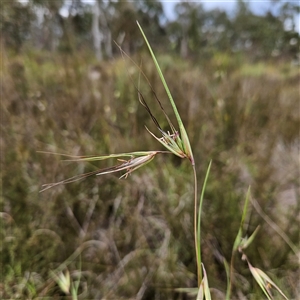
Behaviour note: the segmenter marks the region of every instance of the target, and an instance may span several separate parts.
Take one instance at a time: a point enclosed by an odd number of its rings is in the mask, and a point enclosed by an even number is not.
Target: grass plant
[[[299,115],[296,108],[299,102],[299,70],[284,62],[264,62],[263,66],[232,55],[219,73],[218,56],[191,63],[168,54],[160,55],[155,52],[161,69],[172,93],[191,144],[199,183],[198,190],[204,181],[209,158],[213,160],[202,200],[199,200],[197,218],[201,217],[201,252],[204,265],[202,282],[207,281],[206,289],[196,281],[197,263],[194,238],[194,183],[189,160],[177,155],[166,157],[171,151],[145,133],[144,126],[148,111],[144,109],[143,98],[148,105],[147,84],[142,80],[137,90],[143,91],[138,97],[143,106],[137,100],[137,91],[128,75],[139,78],[141,72],[127,67],[122,57],[98,63],[86,51],[69,55],[59,53],[29,52],[25,50],[17,56],[5,53],[1,75],[5,82],[1,104],[1,154],[4,160],[1,171],[3,191],[0,198],[1,212],[1,250],[0,299],[22,299],[75,297],[79,299],[173,299],[180,300],[208,296],[208,286],[212,299],[225,299],[231,282],[230,299],[262,299],[267,296],[255,279],[276,299],[284,298],[272,283],[284,291],[288,299],[297,299],[299,292],[299,243],[299,199],[298,175]],[[152,115],[166,135],[158,129],[157,138],[170,146],[176,137],[164,114],[168,115],[176,133],[181,134],[172,106],[164,103],[163,114],[158,103],[150,106]],[[162,99],[166,95],[155,66],[148,56],[141,52],[133,56],[134,61],[143,61],[142,67],[158,98]],[[107,172],[106,176],[96,176],[78,183],[84,176],[73,177],[74,183],[47,190],[46,194],[38,192],[43,182],[61,182],[71,174],[94,173]],[[57,275],[70,273],[70,295],[65,294],[50,274],[50,269]],[[244,204],[242,200],[251,184],[251,196],[239,241],[235,244],[236,234],[240,227]],[[94,161],[80,155],[86,153],[117,153],[121,150],[121,156]],[[69,153],[64,162],[54,156],[37,154],[36,149],[44,149],[48,152]],[[127,180],[117,180],[115,173],[121,168],[121,172],[130,174]],[[134,169],[153,159],[158,164],[148,164],[145,171]],[[98,71],[100,80],[89,78],[90,69]],[[159,149],[155,151],[138,151],[141,143],[144,149]],[[187,289],[193,292],[193,296],[186,295]],[[12,72],[12,65],[17,67],[18,72]],[[252,72],[244,72],[250,65]]]
[[[195,160],[188,135],[177,108],[155,55],[138,21],[137,24],[143,36],[151,55],[163,86],[170,102],[178,124],[179,130],[173,125],[156,95],[155,97],[167,120],[170,127],[171,133],[162,129],[143,96],[140,90],[136,88],[137,90],[140,103],[145,107],[162,136],[158,137],[146,127],[147,131],[161,144],[168,150],[166,151],[141,151],[99,156],[79,157],[61,154],[68,157],[68,161],[85,162],[90,162],[115,158],[121,162],[120,164],[110,167],[75,176],[55,183],[45,184],[41,192],[58,185],[70,183],[87,177],[93,175],[102,175],[125,171],[125,172],[120,178],[126,178],[134,171],[144,166],[154,159],[157,154],[171,153],[181,158],[187,158],[190,162],[192,167],[194,178],[194,240],[197,268],[197,286],[196,291],[198,299],[212,300],[209,286],[208,279],[201,257],[201,216],[205,189],[211,167],[212,161],[210,161],[205,177],[201,194],[200,200],[198,205],[198,193],[197,188],[198,184]],[[286,299],[288,299],[276,284],[261,270],[252,266],[244,251],[252,242],[258,231],[258,226],[249,238],[242,238],[243,228],[246,216],[248,204],[250,196],[250,187],[247,194],[240,225],[238,233],[234,242],[230,266],[224,261],[224,265],[227,276],[227,285],[226,300],[231,299],[232,285],[233,281],[234,257],[237,251],[243,254],[242,259],[247,261],[251,273],[268,300],[272,300],[272,294],[269,288],[273,287]],[[68,269],[65,274],[61,272],[58,274],[52,272],[52,276],[61,288],[66,294],[70,294],[70,275]],[[72,289],[72,295],[73,299],[77,299],[78,283]],[[176,290],[190,292],[194,289],[183,289]],[[124,160],[125,156],[129,159]]]
[[[147,128],[148,132],[169,151],[147,151],[116,154],[111,154],[106,156],[78,157],[73,157],[69,156],[69,158],[75,161],[92,161],[103,160],[111,158],[116,158],[122,162],[121,164],[108,168],[80,175],[55,183],[45,184],[41,192],[58,185],[70,183],[87,177],[93,175],[100,175],[109,174],[115,172],[126,171],[120,178],[126,178],[132,172],[148,163],[159,153],[172,153],[181,158],[187,158],[190,162],[192,166],[194,177],[194,235],[197,266],[198,289],[202,284],[206,290],[207,277],[202,283],[201,241],[200,229],[201,217],[201,213],[204,191],[204,187],[201,196],[200,206],[198,212],[198,203],[197,199],[198,195],[197,188],[198,185],[194,159],[189,139],[177,108],[159,65],[148,41],[139,23],[137,23],[149,49],[159,75],[171,104],[179,127],[179,131],[175,128],[168,117],[167,118],[172,133],[163,131],[156,119],[153,115],[142,94],[139,90],[138,93],[140,101],[147,110],[163,137],[158,138]],[[205,186],[210,168],[211,164],[210,162],[206,176],[204,186]],[[130,160],[123,160],[124,157],[130,157]],[[165,112],[160,102],[159,102],[161,108]]]

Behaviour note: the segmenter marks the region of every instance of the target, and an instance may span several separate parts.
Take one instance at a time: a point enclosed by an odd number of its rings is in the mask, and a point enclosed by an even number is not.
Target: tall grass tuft
[[[210,160],[206,173],[199,202],[197,188],[198,184],[196,168],[196,163],[194,158],[190,140],[176,105],[154,53],[139,23],[137,23],[147,45],[163,86],[171,104],[173,111],[177,121],[178,129],[173,125],[165,111],[160,101],[156,98],[165,116],[170,127],[170,131],[163,130],[156,118],[152,112],[142,93],[137,88],[139,101],[149,113],[161,136],[157,136],[146,127],[147,131],[162,145],[166,148],[166,151],[155,150],[151,151],[140,151],[128,152],[98,156],[92,156],[86,157],[80,156],[62,155],[68,157],[67,161],[88,162],[111,159],[116,159],[120,162],[113,166],[72,177],[68,179],[57,182],[44,185],[42,191],[44,191],[57,185],[69,183],[80,180],[92,175],[100,175],[109,174],[117,172],[123,172],[120,178],[126,178],[133,172],[149,163],[159,154],[173,154],[181,158],[187,158],[192,166],[194,181],[194,213],[193,217],[195,256],[196,256],[197,280],[197,287],[196,289],[197,299],[211,299],[207,273],[202,262],[201,253],[201,215],[203,207],[204,194],[212,163]],[[268,299],[271,299],[270,287],[274,287],[286,300],[287,298],[274,282],[261,270],[253,267],[244,251],[252,242],[258,231],[258,227],[248,239],[242,237],[244,223],[250,194],[249,189],[247,196],[238,233],[233,246],[230,266],[223,257],[223,261],[227,276],[227,288],[226,299],[231,299],[233,281],[234,257],[237,252],[242,253],[242,259],[246,261],[250,271],[254,278],[258,283],[261,289]],[[68,271],[65,276],[60,269],[60,275],[53,275],[62,287],[69,291],[70,287]],[[194,291],[190,289],[178,289],[181,291]]]
[[[147,110],[161,135],[159,138],[146,127],[147,131],[161,144],[168,150],[166,151],[141,151],[100,156],[78,157],[61,154],[63,156],[67,156],[69,161],[85,162],[110,159],[114,158],[118,159],[121,163],[114,166],[75,176],[68,179],[53,183],[45,184],[43,186],[42,192],[58,185],[70,183],[80,180],[93,175],[102,175],[116,172],[125,171],[121,178],[125,178],[134,171],[152,161],[157,154],[166,153],[171,153],[181,158],[187,158],[190,162],[193,170],[194,180],[194,239],[197,267],[198,289],[202,285],[207,285],[207,278],[202,278],[201,243],[201,214],[204,192],[205,187],[211,165],[211,161],[208,167],[199,205],[198,204],[198,195],[197,188],[198,184],[194,158],[193,153],[188,135],[165,79],[156,58],[148,41],[138,21],[137,24],[144,38],[156,67],[158,73],[173,109],[178,125],[179,130],[171,123],[170,119],[165,112],[160,101],[156,98],[159,103],[161,108],[165,115],[170,126],[170,131],[164,131],[151,111],[141,92],[137,89],[140,102]],[[127,157],[127,161],[123,159]]]

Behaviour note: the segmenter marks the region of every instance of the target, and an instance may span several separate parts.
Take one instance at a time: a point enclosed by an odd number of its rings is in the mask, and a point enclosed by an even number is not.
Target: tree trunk
[[[180,45],[180,54],[182,58],[187,58],[188,54],[188,43],[187,36],[188,35],[184,34],[181,40]]]
[[[102,50],[101,46],[103,38],[103,36],[99,28],[100,14],[100,9],[99,5],[98,0],[95,1],[93,16],[92,25],[92,31],[93,41],[95,52],[96,57],[98,61],[102,60],[103,58]]]

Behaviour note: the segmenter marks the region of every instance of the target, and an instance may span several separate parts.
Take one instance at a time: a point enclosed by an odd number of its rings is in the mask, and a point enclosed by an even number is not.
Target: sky
[[[206,9],[211,9],[219,7],[228,11],[234,9],[237,2],[237,0],[205,0],[189,1],[187,0],[187,2],[195,2],[202,3]],[[272,3],[272,0],[248,0],[247,3],[249,3],[250,7],[255,13],[259,13],[262,12],[262,13],[274,5],[275,8],[276,4]],[[178,0],[165,0],[161,1],[166,8],[168,7],[168,6],[172,8],[176,3],[181,2]],[[298,3],[299,5],[299,0],[292,0],[288,1],[280,1],[283,2]],[[85,0],[88,1],[90,0]]]
[[[202,3],[206,10],[211,10],[217,8],[224,10],[229,13],[233,13],[236,7],[237,0],[199,0],[194,2]],[[278,5],[272,3],[272,0],[248,0],[249,5],[252,12],[258,15],[263,15],[269,10],[275,14],[277,9]],[[175,4],[181,1],[167,0],[163,0],[165,1],[161,1],[163,5],[166,16],[170,21],[175,18],[174,10]],[[300,33],[300,13],[296,17],[296,31]],[[283,2],[293,2],[299,4],[300,0],[292,0],[288,1]],[[287,30],[290,24],[286,24]]]
[[[209,10],[217,8],[224,10],[228,13],[233,13],[236,7],[237,0],[197,0],[199,1],[192,1],[202,3],[205,9]],[[271,1],[273,0],[248,0],[249,5],[252,12],[259,15],[259,14],[264,15],[269,9],[276,15],[276,10],[278,6]],[[174,10],[175,4],[181,1],[167,0],[160,0],[164,7],[164,11],[169,21],[175,18]],[[300,33],[300,13],[296,17],[296,31]],[[93,4],[95,0],[82,0],[82,2],[87,3]],[[299,4],[299,0],[291,0],[283,2],[293,2]],[[67,15],[68,11],[65,7],[65,11],[61,11],[62,14],[66,13]],[[289,25],[290,24],[286,24],[287,30]],[[29,1],[27,0],[18,0],[21,1]]]

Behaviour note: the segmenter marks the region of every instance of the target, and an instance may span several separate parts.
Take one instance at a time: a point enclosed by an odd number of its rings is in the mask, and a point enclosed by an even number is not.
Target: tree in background
[[[232,22],[234,30],[234,34],[231,39],[233,46],[233,51],[242,51],[248,53],[251,57],[260,58],[270,58],[277,51],[282,50],[284,35],[285,35],[284,24],[281,20],[273,15],[271,11],[269,11],[263,16],[259,16],[252,13],[249,7],[249,4],[241,0],[238,1],[238,2],[236,15]]]
[[[62,14],[59,14],[60,23],[62,28],[62,36],[59,47],[59,50],[66,52],[70,52],[79,48],[85,47],[86,42],[88,45],[91,38],[91,34],[90,32],[92,24],[92,7],[83,3],[82,0],[72,0],[72,2],[67,2],[70,6],[65,8],[67,11],[67,16],[62,16]]]
[[[30,32],[31,23],[35,21],[36,16],[30,6],[23,4],[16,0],[8,1],[1,1],[0,6],[0,12],[1,16],[0,21],[1,35],[1,39],[4,45],[16,52],[19,53],[24,42],[31,39]]]
[[[176,20],[168,24],[168,32],[172,41],[177,45],[175,46],[179,51],[181,57],[184,58],[188,57],[189,53],[196,52],[199,48],[204,46],[203,45],[202,28],[206,20],[207,15],[204,10],[203,5],[198,3],[192,2],[186,2],[184,1],[176,4],[175,8]]]
[[[92,31],[93,43],[97,59],[101,61],[104,57],[111,58],[112,56],[112,38],[111,25],[113,16],[115,11],[112,6],[112,2],[108,1],[96,0],[94,4],[92,23]]]
[[[141,36],[136,24],[137,19],[145,29],[145,33],[150,37],[150,42],[160,43],[165,36],[165,33],[160,23],[164,16],[163,8],[161,2],[157,1],[143,1],[111,1],[110,5],[113,9],[113,13],[111,21],[111,26],[114,38],[122,47],[127,54],[135,52],[137,48],[141,43]]]
[[[278,0],[274,0],[274,2],[279,4],[280,8],[279,19],[285,28],[283,35],[283,38],[281,46],[281,53],[286,56],[299,57],[299,32],[296,31],[295,16],[297,15],[299,16],[300,11],[300,7],[299,2],[286,2]]]
[[[136,19],[140,22],[151,43],[157,45],[165,52],[169,50],[169,46],[165,46],[164,41],[169,40],[175,52],[184,58],[192,57],[197,58],[211,55],[215,52],[242,52],[252,59],[262,59],[277,57],[296,58],[298,53],[299,34],[296,30],[295,16],[299,14],[299,5],[296,3],[274,0],[274,4],[265,14],[259,15],[253,13],[246,1],[238,0],[236,12],[232,16],[219,9],[206,11],[201,3],[182,1],[175,5],[175,20],[170,21],[166,19],[161,1],[140,0],[136,1],[110,1],[98,0],[88,3],[78,0],[67,1],[63,0],[31,0],[25,4],[15,0],[1,2],[1,21],[2,39],[7,47],[19,52],[25,42],[30,47],[52,51],[71,52],[83,47],[95,50],[95,57],[100,60],[113,57],[113,40],[117,41],[129,55],[134,53],[141,43],[141,38],[136,25]]]
[[[218,51],[227,52],[231,50],[231,45],[230,40],[232,36],[234,31],[232,23],[228,16],[226,12],[219,9],[214,9],[206,12],[206,20],[202,30],[206,42],[205,47],[205,53],[212,53]]]
[[[40,20],[39,26],[40,26],[39,30],[41,34],[39,36],[41,40],[39,42],[42,46],[42,48],[52,51],[55,51],[57,48],[63,35],[62,32],[61,22],[60,21],[61,17],[59,12],[65,2],[62,0],[55,1],[47,0],[31,0],[28,4],[32,11],[34,11]]]
[[[144,0],[135,1],[137,11],[137,15],[138,19],[137,19],[143,28],[145,28],[145,34],[150,37],[149,42],[152,44],[161,45],[166,37],[166,32],[164,26],[162,25],[166,20],[162,4],[160,1],[155,0],[155,1],[148,0],[142,1]]]

